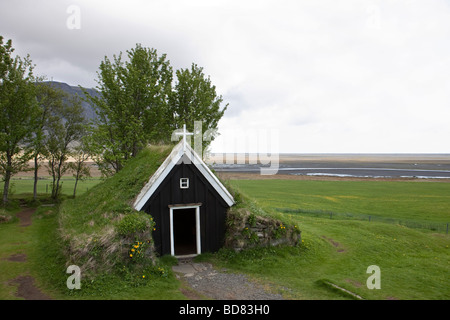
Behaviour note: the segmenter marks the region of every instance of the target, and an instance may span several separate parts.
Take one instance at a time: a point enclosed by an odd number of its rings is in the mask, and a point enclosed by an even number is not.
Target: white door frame
[[[171,251],[171,255],[175,257],[174,242],[174,238],[173,217],[173,212],[174,210],[183,209],[191,209],[195,208],[196,210],[195,214],[196,224],[196,249],[197,253],[195,254],[201,254],[201,246],[200,225],[200,203],[199,205],[177,206],[171,206],[170,209],[170,231]]]

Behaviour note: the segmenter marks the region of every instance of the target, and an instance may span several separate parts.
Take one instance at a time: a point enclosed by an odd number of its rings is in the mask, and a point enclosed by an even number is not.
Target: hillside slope
[[[117,262],[125,260],[129,249],[137,237],[151,239],[152,222],[149,215],[136,212],[132,207],[133,200],[148,180],[169,154],[172,146],[153,146],[142,150],[137,157],[129,161],[125,167],[118,173],[97,185],[88,192],[74,199],[67,200],[60,206],[59,217],[59,233],[67,248],[65,253],[67,260],[67,265],[74,264],[80,266],[85,274],[93,274],[104,271],[109,271]],[[152,257],[151,246],[148,253]]]
[[[77,95],[83,99],[85,95],[81,88],[77,86],[73,86],[66,83],[54,81],[46,81],[42,82],[53,87],[60,89],[64,92],[71,96]],[[88,120],[92,120],[96,118],[96,114],[92,105],[82,99],[82,106],[84,110],[84,115]],[[88,94],[92,96],[97,97],[101,95],[98,91],[92,88],[84,88]]]

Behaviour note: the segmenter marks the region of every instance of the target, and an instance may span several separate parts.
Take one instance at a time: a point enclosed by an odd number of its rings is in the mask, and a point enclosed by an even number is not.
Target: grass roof
[[[132,205],[135,199],[149,179],[171,153],[173,146],[151,146],[141,151],[136,158],[129,160],[122,170],[77,198],[67,200],[61,204],[59,211],[59,233],[67,249],[65,253],[67,265],[75,264],[81,267],[85,275],[93,274],[103,271],[109,272],[117,264],[122,265],[129,255],[130,246],[139,238],[150,242],[154,223],[150,215],[135,210]],[[271,223],[275,231],[286,222],[286,217],[272,212],[268,213],[263,210],[252,200],[243,195],[237,190],[233,190],[228,183],[224,183],[236,201],[236,205],[229,211],[228,226],[228,234],[241,235],[242,231],[252,226],[251,220],[256,216],[277,220]],[[150,246],[147,252],[153,261],[154,252]],[[244,221],[236,223],[236,219]]]

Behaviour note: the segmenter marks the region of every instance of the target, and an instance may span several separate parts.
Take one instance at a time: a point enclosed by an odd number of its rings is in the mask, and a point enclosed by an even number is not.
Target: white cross
[[[184,123],[183,127],[183,131],[181,132],[176,132],[175,135],[181,136],[179,135],[183,136],[183,151],[186,151],[186,136],[187,136],[193,135],[194,134],[186,131],[186,126]]]

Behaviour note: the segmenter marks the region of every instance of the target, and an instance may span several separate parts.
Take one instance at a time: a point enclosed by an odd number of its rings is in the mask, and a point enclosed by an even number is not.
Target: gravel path
[[[251,281],[244,275],[224,272],[220,272],[214,268],[210,263],[195,263],[189,262],[187,263],[181,263],[173,268],[173,270],[181,280],[185,282],[193,290],[181,290],[189,299],[202,299],[201,295],[205,296],[208,298],[219,300],[284,300],[280,294],[271,293],[262,286]]]

